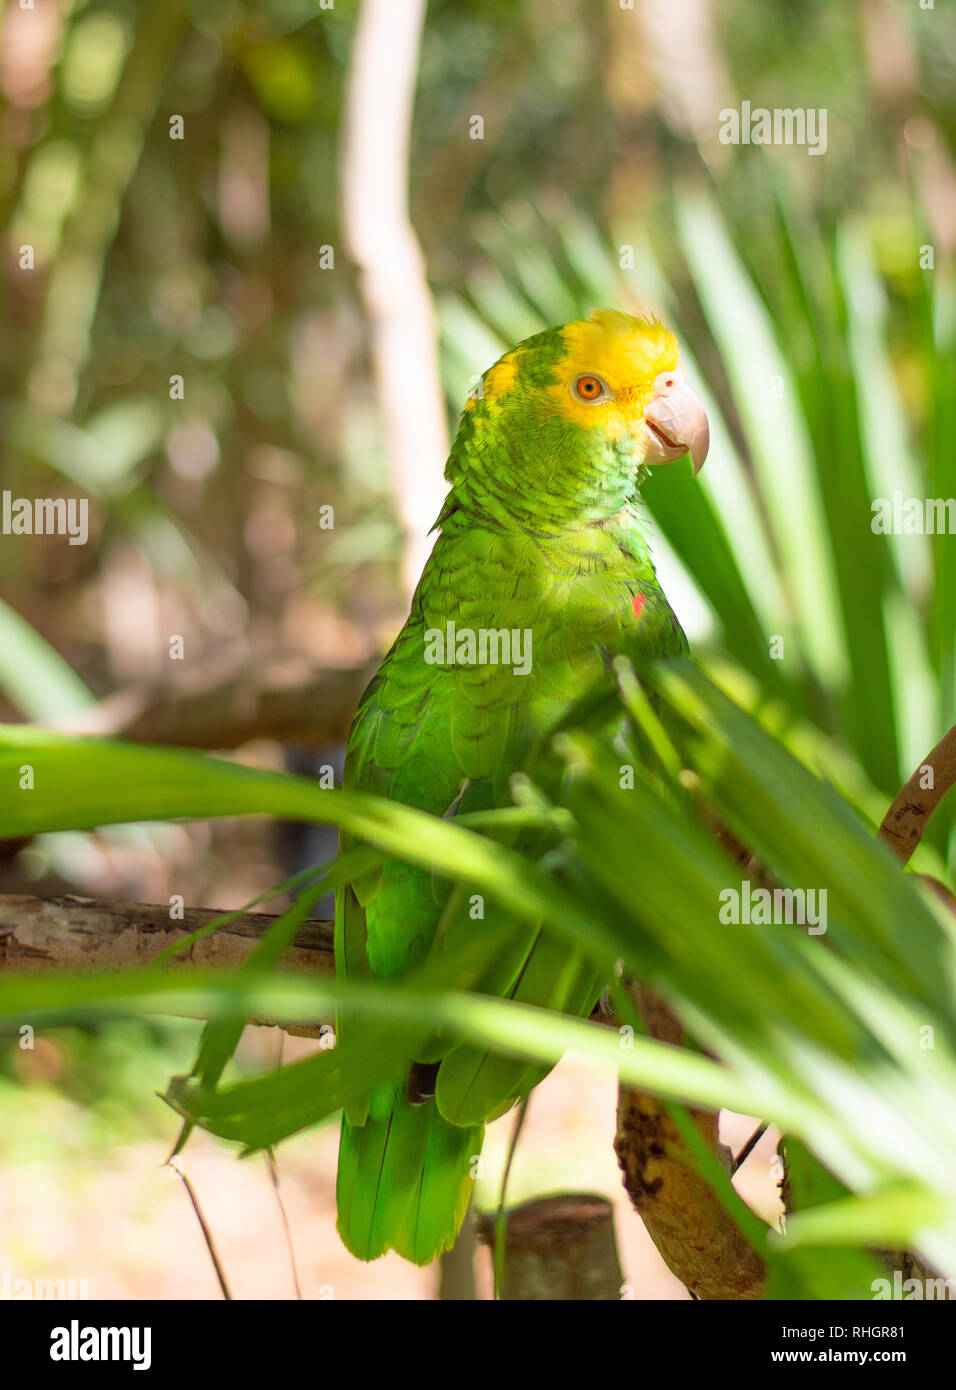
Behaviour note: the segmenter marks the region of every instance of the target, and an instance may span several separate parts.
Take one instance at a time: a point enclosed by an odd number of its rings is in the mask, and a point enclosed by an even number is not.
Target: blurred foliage
[[[254,657],[291,647],[330,661],[360,655],[382,614],[395,613],[393,581],[398,544],[352,274],[341,251],[336,195],[339,125],[356,4],[341,0],[329,11],[295,0],[262,7],[233,0],[138,4],[112,2],[47,7],[42,16],[7,8],[2,188],[6,333],[0,346],[0,430],[6,485],[27,496],[71,488],[94,498],[95,540],[86,547],[0,545],[0,593],[62,652],[97,694],[162,669],[154,631],[184,631],[202,650],[237,644]],[[735,250],[766,295],[778,272],[780,243],[758,151],[723,162],[654,65],[654,4],[631,13],[589,0],[431,0],[422,50],[411,166],[413,213],[438,293],[503,295],[508,277],[496,232],[503,218],[525,261],[525,313],[497,319],[498,334],[531,331],[623,286],[585,274],[559,294],[547,290],[537,218],[560,240],[573,218],[606,248],[647,238],[654,244],[669,304],[719,390],[725,344],[700,333],[699,284],[674,228],[674,189],[717,183]],[[920,199],[954,137],[952,13],[901,11],[883,6],[725,2],[701,8],[708,23],[698,34],[714,94],[735,92],[753,103],[827,106],[831,145],[824,160],[786,149],[772,156],[797,183],[788,199],[830,241],[841,213],[862,218],[891,301],[887,329],[893,369],[910,395],[926,388],[925,359],[915,358],[907,323],[922,313],[912,249]],[[799,299],[785,281],[767,302],[778,346],[796,372],[806,334]],[[491,341],[452,335],[450,359],[464,358],[448,407],[453,422],[467,377],[487,367]],[[631,293],[660,300],[663,289],[639,271],[628,277]],[[336,505],[336,533],[317,532],[317,509]],[[485,140],[465,138],[472,112],[486,117]],[[338,248],[334,271],[320,269],[320,246]],[[169,378],[184,375],[185,400],[169,400]],[[35,247],[35,269],[19,268],[22,244]],[[170,117],[183,117],[183,139],[170,139]],[[875,752],[870,762],[888,774],[889,759]],[[926,402],[911,401],[917,427]]]
[[[0,1151],[0,1162],[11,1165],[36,1161],[55,1162],[80,1153],[104,1153],[119,1144],[136,1142],[146,1132],[161,1138],[168,1134],[168,1123],[154,1093],[165,1084],[170,1068],[189,1064],[199,1030],[194,1021],[154,1018],[122,1023],[103,1022],[84,1027],[45,1030],[30,1048],[20,1048],[17,1040],[0,1054],[0,1104],[4,1117]]]

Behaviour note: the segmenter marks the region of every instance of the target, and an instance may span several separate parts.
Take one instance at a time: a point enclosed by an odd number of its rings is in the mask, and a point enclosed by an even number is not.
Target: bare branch
[[[900,790],[886,814],[877,835],[893,852],[903,865],[907,864],[919,843],[928,819],[944,796],[956,783],[956,726],[955,724],[923,761]]]
[[[106,902],[70,896],[48,899],[23,895],[0,895],[0,973],[30,974],[51,971],[114,971],[146,965],[167,947],[224,914],[207,909],[184,909],[182,920],[171,920],[169,907],[120,901]],[[275,919],[275,915],[246,913],[170,959],[170,969],[186,966],[226,968],[240,966]],[[305,973],[333,973],[333,923],[310,918],[300,926],[294,945],[284,954],[282,968]],[[321,1025],[290,1025],[278,1020],[255,1018],[248,1022],[262,1026],[278,1026],[296,1036],[321,1037]]]
[[[220,916],[222,912],[206,909],[183,909],[183,920],[171,921],[169,907],[120,901],[97,901],[71,896],[48,899],[22,895],[0,895],[0,971],[23,973],[51,971],[108,971],[146,965],[167,947]],[[169,967],[194,966],[229,968],[241,965],[276,917],[268,914],[247,913],[171,959]],[[333,923],[317,919],[304,922],[283,961],[285,968],[308,973],[330,973],[333,969]]]

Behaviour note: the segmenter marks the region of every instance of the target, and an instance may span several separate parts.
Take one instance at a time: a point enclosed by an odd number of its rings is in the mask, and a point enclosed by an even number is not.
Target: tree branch
[[[920,842],[927,820],[944,796],[956,783],[956,726],[955,724],[924,760],[900,790],[886,814],[877,835],[893,852],[905,866]]]
[[[168,907],[121,901],[98,901],[72,896],[47,899],[23,895],[0,895],[0,973],[30,974],[51,971],[113,971],[146,965],[167,947],[224,914],[207,909],[184,909],[182,920],[171,920]],[[276,918],[271,914],[245,913],[170,959],[170,968],[196,966],[231,968],[241,965]],[[283,956],[282,968],[305,973],[330,973],[334,970],[333,923],[312,918],[301,924],[294,943]],[[252,1019],[248,1022],[262,1026],[278,1026],[296,1036],[321,1037],[320,1025],[289,1025],[272,1019]]]
[[[756,1300],[762,1297],[766,1274],[764,1262],[746,1239],[718,1194],[696,1170],[686,1144],[670,1116],[667,1105],[658,1097],[629,1087],[620,1086],[615,1147],[626,1190],[647,1231],[668,1267],[693,1295],[702,1300]],[[645,1018],[651,1035],[676,1046],[682,1041],[682,1026],[660,997],[640,984],[631,986],[632,997]],[[730,1152],[718,1142],[718,1114],[707,1111],[691,1110],[693,1122],[730,1177]]]
[[[72,896],[47,899],[23,895],[0,895],[0,971],[30,973],[57,970],[85,971],[110,970],[146,965],[167,947],[220,916],[222,912],[206,909],[184,909],[182,921],[171,920],[169,907],[121,901],[98,901]],[[184,965],[229,968],[241,965],[276,918],[271,914],[246,913],[170,960],[170,968]],[[334,968],[332,922],[312,919],[304,922],[283,961],[285,968],[308,973],[330,973]]]

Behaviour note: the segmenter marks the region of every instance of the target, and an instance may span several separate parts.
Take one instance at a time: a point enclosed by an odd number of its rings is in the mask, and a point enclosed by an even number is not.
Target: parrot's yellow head
[[[565,325],[560,331],[566,350],[554,367],[555,381],[548,391],[563,417],[587,429],[600,428],[611,438],[630,430],[654,395],[654,384],[661,375],[677,370],[680,352],[673,333],[657,320],[638,319],[615,310],[596,310],[586,319]]]
[[[673,333],[658,320],[638,318],[613,310],[596,310],[586,319],[568,324],[560,331],[567,351],[555,366],[556,380],[548,392],[563,417],[585,429],[600,429],[609,440],[639,431],[642,423],[650,435],[650,446],[660,442],[664,430],[647,413],[656,418],[660,401],[682,391],[686,399],[685,414],[677,433],[666,436],[672,446],[683,442],[681,453],[690,451],[691,442],[701,445],[701,428],[706,429],[706,416],[679,376],[679,349]],[[699,446],[694,470],[704,461]]]
[[[481,477],[498,496],[521,489],[567,514],[577,506],[589,515],[600,514],[633,494],[638,470],[690,455],[695,474],[704,462],[709,444],[709,427],[703,406],[684,379],[675,335],[659,320],[601,308],[586,318],[534,335],[503,356],[481,379],[481,386],[467,404],[461,431],[449,463],[448,478]]]

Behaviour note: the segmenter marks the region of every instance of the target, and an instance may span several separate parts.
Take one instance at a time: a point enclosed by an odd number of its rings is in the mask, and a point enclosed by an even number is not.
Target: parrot
[[[649,468],[690,456],[695,477],[710,447],[707,414],[681,368],[678,342],[658,317],[597,308],[582,319],[528,336],[484,372],[467,399],[446,466],[447,494],[434,528],[438,534],[413,596],[408,618],[361,699],[348,739],[343,785],[445,817],[510,805],[509,782],[543,733],[603,677],[618,654],[640,661],[685,653],[687,640],[657,581],[638,493]],[[343,1109],[337,1176],[337,1229],[349,1252],[370,1261],[390,1250],[422,1266],[453,1246],[468,1208],[485,1125],[523,1098],[549,1069],[495,1054],[462,1038],[442,1035],[423,1047],[421,1058]],[[424,868],[392,857],[337,891],[334,942],[337,975],[342,979],[395,980],[430,956],[451,887]],[[585,964],[569,971],[567,942],[538,927],[501,952],[479,991],[587,1018],[606,984]],[[354,847],[354,837],[342,831],[340,853]]]

